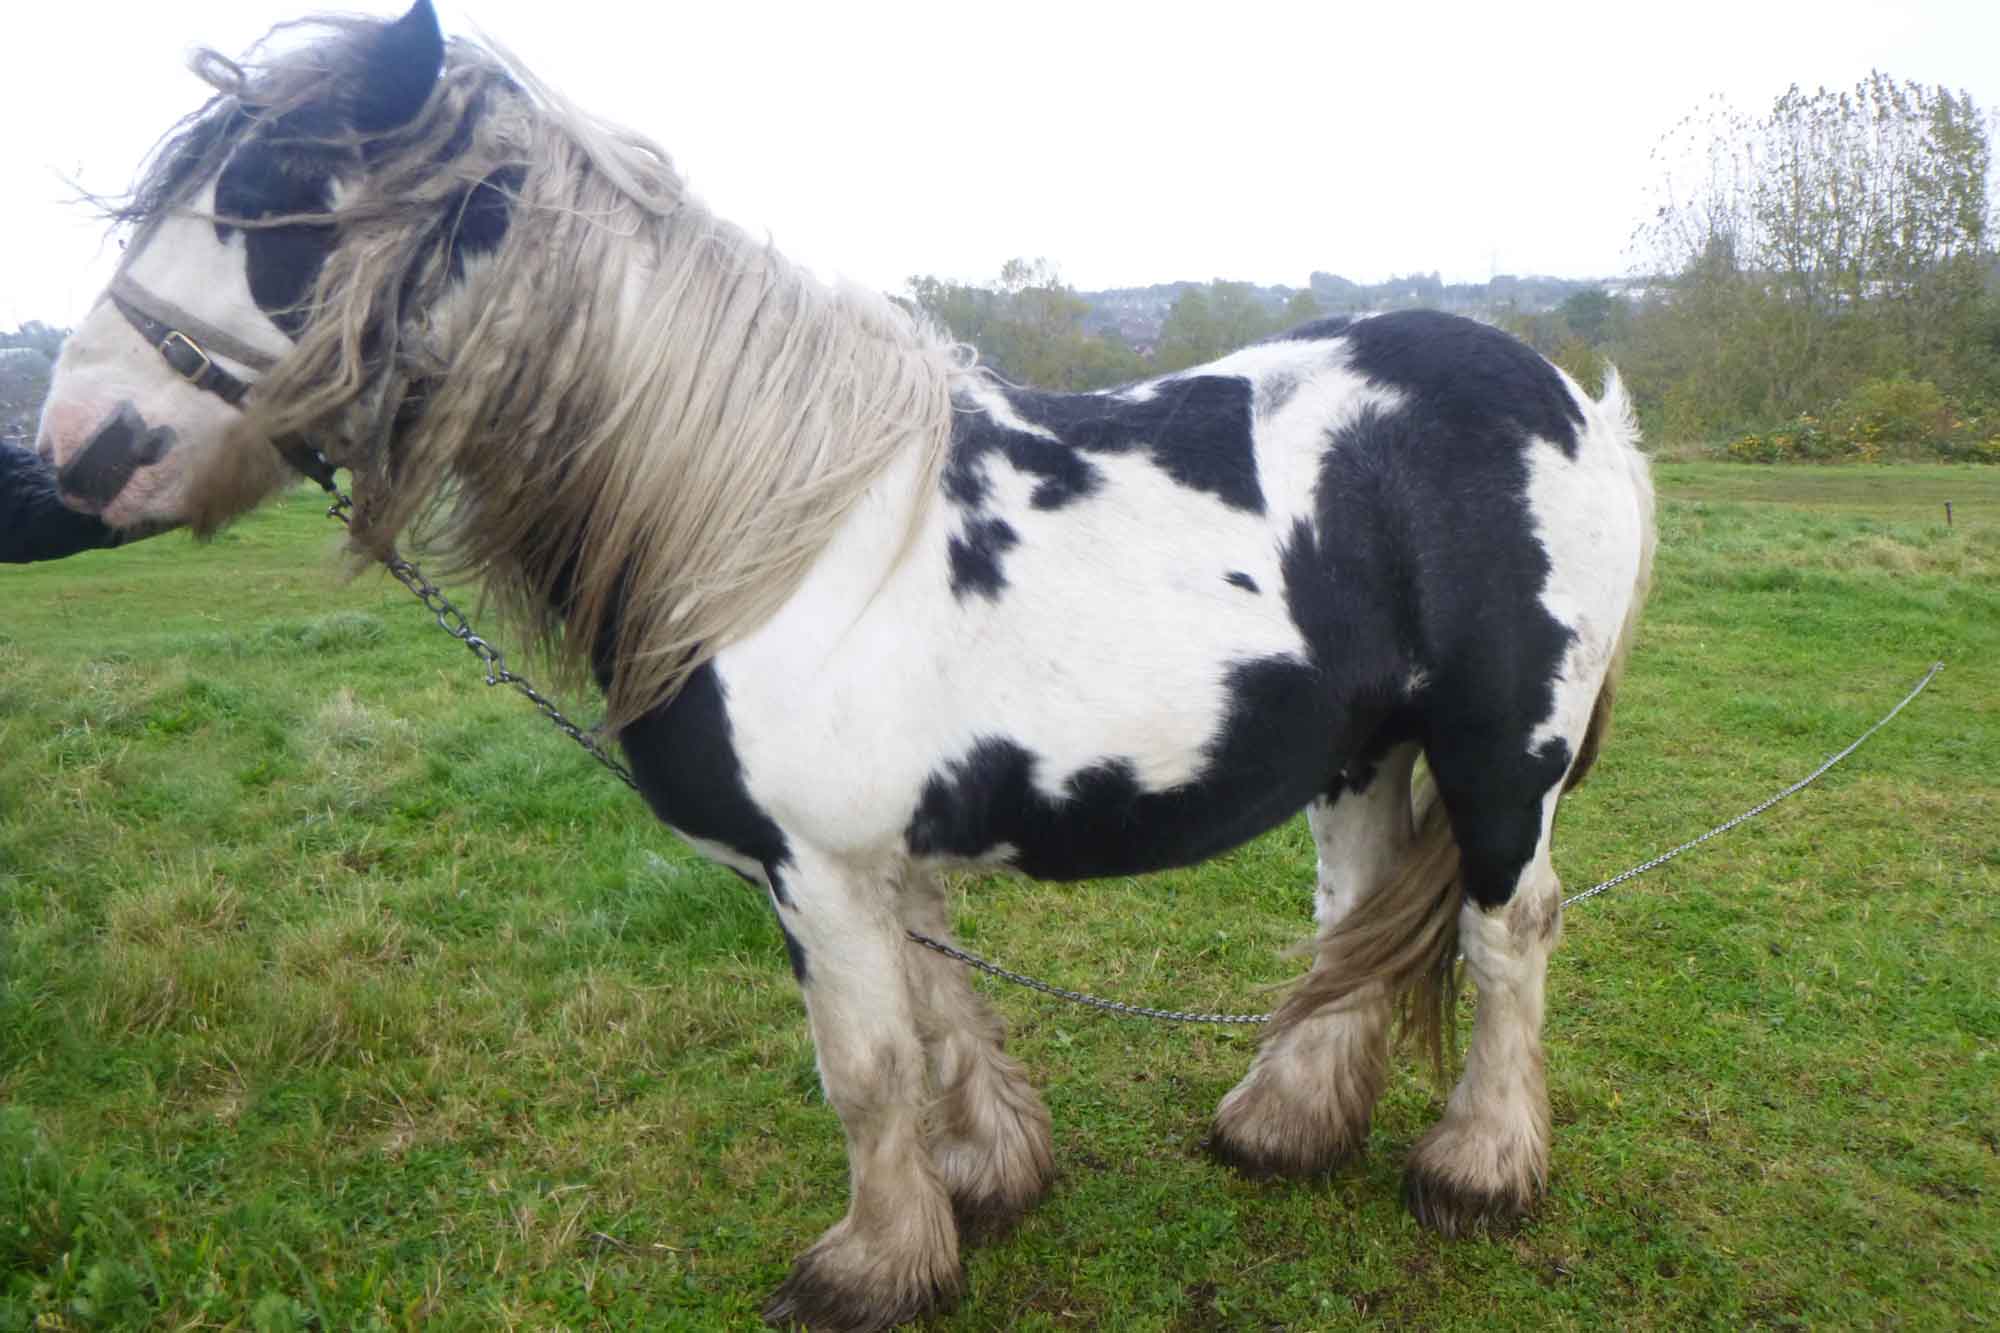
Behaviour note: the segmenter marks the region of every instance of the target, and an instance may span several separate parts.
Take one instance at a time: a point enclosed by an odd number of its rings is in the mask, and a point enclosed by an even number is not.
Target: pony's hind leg
[[[907,972],[915,1017],[927,1055],[934,1094],[929,1128],[931,1153],[939,1177],[949,1194],[965,1241],[986,1239],[1006,1232],[1045,1192],[1053,1171],[1050,1116],[1019,1063],[1005,1054],[1003,1021],[970,986],[963,964],[911,944]],[[908,928],[944,943],[950,940],[947,902],[937,875],[912,868],[905,877],[901,902],[902,921]]]
[[[928,1079],[907,973],[912,948],[903,936],[893,871],[857,868],[799,847],[774,894],[809,1015],[821,1081],[846,1133],[851,1197],[846,1215],[795,1261],[790,1275],[765,1305],[764,1317],[774,1325],[847,1330],[883,1329],[955,1302],[961,1283],[957,1231],[948,1196],[931,1158],[924,1128]]]
[[[1342,984],[1350,969],[1348,938],[1337,929],[1361,904],[1381,892],[1424,891],[1398,883],[1399,875],[1424,872],[1411,858],[1414,835],[1410,783],[1418,747],[1408,743],[1385,754],[1365,786],[1313,804],[1307,813],[1318,853],[1316,905],[1318,940],[1313,967],[1279,1009],[1246,1076],[1219,1104],[1209,1146],[1219,1158],[1249,1175],[1306,1175],[1326,1170],[1361,1147],[1387,1073],[1391,996],[1381,980],[1350,988]]]
[[[1405,1176],[1405,1202],[1421,1223],[1452,1236],[1487,1222],[1507,1221],[1529,1210],[1547,1185],[1551,1127],[1541,1040],[1546,966],[1560,935],[1561,889],[1550,859],[1550,832],[1571,747],[1546,743],[1526,753],[1513,745],[1489,750],[1462,744],[1429,756],[1460,847],[1464,894],[1456,929],[1466,968],[1477,989],[1477,1008],[1461,1076],[1450,1094],[1443,1117],[1414,1147]]]

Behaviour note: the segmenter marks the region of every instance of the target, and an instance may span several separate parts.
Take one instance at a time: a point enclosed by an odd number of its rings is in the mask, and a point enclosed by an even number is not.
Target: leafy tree
[[[1592,346],[1601,345],[1612,332],[1623,308],[1620,302],[1601,287],[1574,293],[1563,301],[1556,312],[1570,334]]]
[[[1655,217],[1638,235],[1640,249],[1666,278],[1664,296],[1636,312],[1618,353],[1643,397],[1677,433],[1711,434],[1823,408],[1861,381],[1913,371],[1960,395],[1991,395],[1997,358],[1979,352],[1980,332],[1991,321],[1992,223],[1987,185],[1992,158],[1984,118],[1968,95],[1892,79],[1877,71],[1847,91],[1787,89],[1760,119],[1746,118],[1715,102],[1678,125],[1662,149],[1677,168],[1664,180]]]
[[[1267,310],[1251,284],[1218,279],[1204,287],[1191,287],[1177,299],[1164,322],[1155,358],[1156,368],[1163,371],[1181,370],[1205,362],[1289,327],[1285,314]]]
[[[1206,288],[1192,288],[1175,301],[1162,328],[1154,359],[1161,370],[1169,371],[1189,367],[1210,359],[1221,345],[1218,323],[1209,292]]]
[[[908,283],[912,303],[957,338],[977,349],[983,362],[1011,380],[1050,389],[1077,390],[1104,387],[1141,377],[1145,368],[1140,359],[1122,340],[1087,334],[1082,324],[1089,305],[1061,280],[1056,265],[1045,259],[1009,259],[992,287],[948,282],[931,276],[912,277]]]
[[[1357,284],[1343,277],[1326,272],[1314,271],[1309,278],[1309,292],[1324,310],[1337,313],[1366,309],[1366,291]]]

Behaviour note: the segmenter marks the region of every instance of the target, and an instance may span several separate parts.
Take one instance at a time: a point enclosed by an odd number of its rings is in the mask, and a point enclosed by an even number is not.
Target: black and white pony
[[[1211,857],[1306,809],[1319,854],[1317,955],[1214,1120],[1215,1153],[1250,1173],[1318,1173],[1360,1147],[1384,1077],[1395,1010],[1433,1032],[1460,954],[1479,991],[1475,1027],[1443,1119],[1410,1152],[1406,1198],[1421,1221],[1448,1233],[1522,1212],[1545,1186],[1551,1136],[1540,1042],[1545,968],[1561,924],[1549,839],[1559,797],[1591,764],[1649,571],[1652,497],[1626,399],[1614,377],[1598,398],[1495,329],[1422,311],[1311,324],[1196,369],[1097,394],[1057,395],[1005,383],[884,299],[825,287],[701,207],[657,148],[585,116],[495,52],[442,38],[426,0],[399,21],[282,31],[252,66],[199,57],[218,95],[165,142],[119,215],[137,228],[121,274],[64,349],[39,436],[71,502],[118,526],[217,525],[324,460],[352,469],[364,550],[410,535],[456,560],[602,688],[629,762],[662,820],[770,895],[807,1006],[825,1090],[848,1136],[850,1211],[802,1256],[765,1311],[773,1321],[862,1330],[909,1319],[957,1295],[961,1230],[1004,1228],[1041,1195],[1052,1173],[1049,1115],[957,966],[911,945],[903,933],[950,934],[939,871],[974,863],[1062,881],[1149,871]],[[1420,755],[1432,782],[1412,800]]]

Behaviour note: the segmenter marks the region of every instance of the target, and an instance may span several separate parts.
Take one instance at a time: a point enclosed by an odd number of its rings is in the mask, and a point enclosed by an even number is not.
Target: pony
[[[1436,1051],[1462,969],[1478,989],[1473,1029],[1442,1117],[1409,1152],[1404,1195],[1420,1222],[1452,1236],[1523,1215],[1546,1187],[1551,1133],[1540,1038],[1546,965],[1560,933],[1560,888],[1549,854],[1558,800],[1593,764],[1643,597],[1653,550],[1652,489],[1628,401],[1614,373],[1596,398],[1520,342],[1478,323],[1420,310],[1311,323],[1199,367],[1098,393],[1064,395],[1005,382],[912,311],[864,290],[826,286],[702,206],[657,146],[583,113],[501,51],[443,36],[427,0],[399,19],[283,26],[244,62],[195,57],[215,96],[168,134],[113,215],[134,229],[120,272],[63,349],[37,438],[70,503],[120,527],[184,524],[205,535],[305,473],[351,472],[358,553],[417,542],[481,584],[571,678],[595,683],[640,788],[662,821],[770,899],[809,1018],[822,1085],[847,1137],[848,1211],[800,1257],[764,1309],[772,1323],[877,1330],[950,1304],[960,1295],[960,1243],[1001,1233],[1044,1194],[1053,1172],[1049,1113],[957,965],[909,943],[904,931],[951,937],[941,871],[970,864],[1066,882],[1181,866],[1221,853],[1305,810],[1318,851],[1315,952],[1212,1122],[1213,1154],[1250,1175],[1312,1176],[1362,1148],[1398,1027]]]

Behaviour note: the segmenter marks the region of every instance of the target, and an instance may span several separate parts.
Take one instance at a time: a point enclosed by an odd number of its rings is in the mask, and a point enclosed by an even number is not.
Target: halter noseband
[[[277,359],[190,315],[143,289],[122,268],[114,277],[106,293],[116,309],[183,380],[237,408],[253,386],[217,364],[207,348],[261,373],[277,365]],[[335,469],[319,450],[295,437],[271,442],[294,470],[332,491]]]

